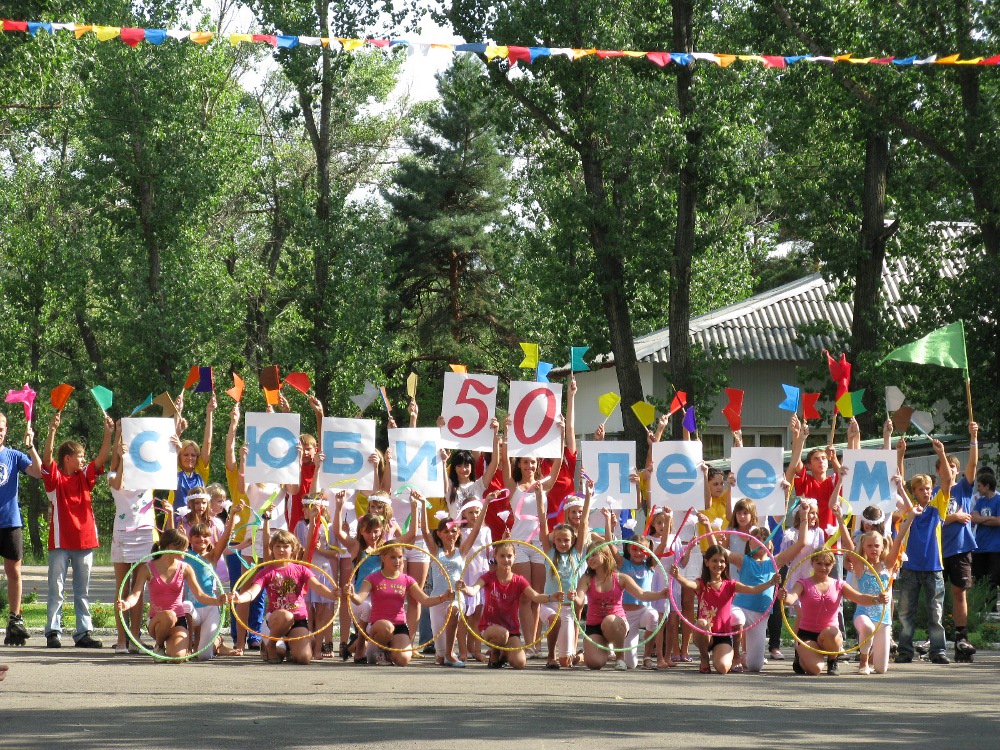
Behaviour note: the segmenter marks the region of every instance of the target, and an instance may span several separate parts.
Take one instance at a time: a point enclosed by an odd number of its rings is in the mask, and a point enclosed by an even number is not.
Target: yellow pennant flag
[[[599,409],[605,417],[609,417],[621,401],[620,396],[613,392],[609,392],[600,396],[598,400]]]
[[[588,56],[596,54],[597,49],[595,48],[579,49],[581,48],[574,48],[571,50],[574,60],[582,58]]]
[[[231,46],[235,47],[242,43],[252,43],[252,35],[248,34],[230,34],[230,42]]]
[[[539,345],[530,343],[521,343],[519,344],[523,351],[525,356],[519,367],[521,369],[533,369],[537,368],[539,361]]]
[[[622,52],[625,57],[637,58],[645,57],[646,52],[642,51],[633,51],[627,50]]]
[[[342,45],[345,52],[350,52],[358,49],[364,46],[364,41],[360,39],[338,38]]]
[[[935,64],[943,65],[950,64],[954,64],[958,62],[959,58],[959,54],[955,54],[940,58],[935,61]]]
[[[485,52],[486,57],[488,62],[497,58],[508,58],[508,46],[487,45]]]
[[[411,372],[408,377],[406,383],[408,397],[415,400],[418,383],[418,376],[416,372]]]
[[[847,418],[853,417],[854,415],[853,403],[850,392],[845,392],[835,403],[838,410],[841,415]]]
[[[452,372],[462,374],[468,373],[468,367],[464,365],[460,364],[450,364],[449,366]]]
[[[77,24],[74,29],[74,33],[77,39],[79,39],[88,32],[92,31],[94,27],[90,25],[85,25]]]
[[[120,35],[120,27],[100,26],[99,25],[92,27],[95,35],[99,41],[104,42],[108,41],[117,37]]]
[[[728,54],[716,54],[717,62],[720,67],[725,68],[733,64],[737,60],[736,55]]]
[[[647,427],[651,425],[655,419],[655,407],[646,402],[642,401],[633,404],[631,408],[633,412],[642,424]]]
[[[214,34],[213,32],[191,32],[189,39],[194,43],[202,45],[206,44],[213,38]]]

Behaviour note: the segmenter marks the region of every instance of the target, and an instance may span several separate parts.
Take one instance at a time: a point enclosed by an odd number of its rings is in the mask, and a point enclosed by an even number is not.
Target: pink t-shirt
[[[484,630],[490,625],[499,625],[513,635],[521,632],[518,610],[522,593],[531,586],[527,579],[515,573],[510,581],[503,583],[498,580],[495,571],[491,570],[481,576],[485,601],[479,629]]]
[[[262,586],[267,593],[267,614],[280,610],[287,610],[297,619],[308,618],[308,612],[303,593],[304,585],[315,578],[310,568],[294,563],[288,563],[279,568],[272,566],[266,568],[254,578],[254,583]]]
[[[612,574],[613,587],[604,593],[597,590],[596,580],[592,575],[587,592],[587,611],[586,624],[592,626],[601,624],[607,615],[616,615],[625,620],[626,615],[622,603],[623,590],[620,583],[618,574]]]
[[[710,630],[716,634],[728,633],[732,631],[731,610],[732,602],[735,592],[736,581],[729,579],[723,579],[721,587],[717,590],[700,579],[698,592],[699,606],[699,618],[710,620]]]
[[[386,578],[380,570],[367,576],[365,580],[369,582],[371,586],[370,599],[372,606],[369,622],[373,623],[382,620],[387,620],[395,625],[406,623],[406,595],[410,586],[416,583],[415,579],[404,573],[400,573],[396,578]]]
[[[815,580],[811,577],[798,580],[804,591],[798,600],[801,613],[798,624],[799,629],[815,632],[820,632],[826,628],[837,625],[844,581],[837,579],[828,579],[830,585],[825,592],[821,592],[817,589]]]
[[[174,575],[168,580],[163,579],[153,563],[147,563],[150,573],[150,579],[147,587],[150,604],[149,615],[150,619],[160,612],[167,611],[172,611],[179,617],[186,614],[183,602],[185,562],[178,562]]]

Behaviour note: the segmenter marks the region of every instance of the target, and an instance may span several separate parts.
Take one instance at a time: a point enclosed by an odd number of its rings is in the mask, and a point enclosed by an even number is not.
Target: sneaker
[[[462,668],[466,667],[466,663],[461,660],[446,660],[442,663],[447,667],[456,668]]]
[[[617,671],[627,671],[627,666],[624,660],[617,660],[614,665],[614,669]]]
[[[857,673],[860,675],[871,675],[874,670],[870,665],[866,665],[863,667],[859,665]]]
[[[92,648],[94,649],[103,647],[103,643],[92,636],[89,630],[79,639],[75,641],[75,646],[79,648]]]
[[[61,648],[61,641],[60,637],[58,633],[54,631],[46,634],[46,644],[47,648]]]
[[[377,649],[375,656],[375,666],[389,666],[393,663],[389,660],[387,652],[381,649]]]
[[[333,652],[333,642],[323,642],[322,644],[321,653],[325,656],[332,656]]]
[[[832,676],[836,676],[840,674],[839,667],[839,661],[835,658],[828,659],[827,674]]]
[[[945,653],[941,652],[940,653],[936,653],[931,656],[930,661],[935,664],[950,664],[951,662]]]
[[[247,651],[261,651],[261,643],[259,639],[257,640],[248,640],[246,646]]]
[[[778,649],[770,650],[769,658],[778,661],[782,661],[786,659],[782,652]]]
[[[432,642],[423,648],[421,652],[424,655],[436,655],[436,645]]]
[[[909,653],[901,652],[897,652],[894,663],[898,664],[902,664],[911,663],[913,660],[913,655]]]

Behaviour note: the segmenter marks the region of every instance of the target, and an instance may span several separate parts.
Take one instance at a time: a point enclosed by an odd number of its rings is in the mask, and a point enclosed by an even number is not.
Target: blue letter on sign
[[[764,459],[757,458],[749,460],[741,466],[737,474],[737,486],[745,497],[755,501],[762,500],[771,494],[777,485],[778,481],[774,467]]]
[[[397,439],[396,462],[396,468],[397,482],[402,483],[408,482],[416,472],[421,463],[427,462],[427,481],[432,482],[438,480],[438,456],[436,444],[432,441],[425,441],[411,461],[407,461],[406,441]]]
[[[361,470],[364,464],[364,458],[359,450],[348,447],[337,447],[336,443],[355,443],[361,445],[361,434],[352,432],[323,432],[323,446],[324,460],[322,470],[324,474],[356,474]],[[343,459],[338,463],[334,463],[334,459]]]
[[[155,431],[146,430],[140,433],[134,437],[129,448],[129,453],[135,467],[141,471],[151,473],[156,473],[161,469],[161,464],[158,460],[148,461],[141,456],[142,447],[149,442],[158,442],[160,435]]]
[[[265,465],[275,469],[282,468],[297,460],[298,456],[297,450],[298,440],[291,431],[283,427],[273,427],[266,429],[258,438],[256,426],[247,426],[247,443],[249,447],[247,458],[247,466],[256,467],[258,458]],[[276,456],[270,453],[269,449],[270,443],[275,440],[283,440],[287,445],[287,450],[282,456]]]
[[[863,499],[867,502],[878,502],[891,499],[890,483],[886,461],[878,461],[871,463],[864,461],[858,461],[853,468],[853,477],[849,501],[853,505]]]
[[[656,479],[663,491],[670,495],[683,495],[691,490],[698,478],[698,471],[690,457],[682,453],[669,454],[662,459],[656,468]]]
[[[596,480],[594,489],[595,493],[606,493],[610,491],[628,496],[631,491],[629,479],[630,467],[630,458],[628,453],[598,453],[598,476]],[[618,487],[610,490],[611,472],[611,464],[618,464]]]

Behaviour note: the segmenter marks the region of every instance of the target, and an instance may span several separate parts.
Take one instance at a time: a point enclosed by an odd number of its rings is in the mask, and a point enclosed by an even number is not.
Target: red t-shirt
[[[479,629],[484,630],[490,625],[499,625],[508,631],[511,635],[520,634],[521,630],[519,619],[519,605],[522,594],[530,585],[526,578],[514,573],[512,579],[506,583],[502,583],[498,580],[495,572],[491,570],[480,577],[483,582],[484,607]]]
[[[302,504],[302,498],[311,491],[315,476],[316,470],[316,463],[302,463],[299,484],[299,492],[291,496],[290,501],[286,506],[287,524],[289,529],[295,529],[299,521],[303,519]]]
[[[836,483],[836,478],[833,474],[820,481],[813,477],[804,466],[794,479],[794,487],[796,494],[800,497],[805,497],[815,499],[818,505],[818,525],[821,529],[825,529],[837,523],[830,506],[833,489]]]
[[[49,549],[88,550],[99,546],[97,527],[93,511],[91,493],[97,478],[104,470],[98,471],[93,460],[81,471],[71,475],[63,474],[52,460],[43,475],[44,484],[51,506],[50,516]]]
[[[576,452],[571,453],[567,447],[564,451],[563,461],[556,479],[547,496],[547,508],[549,528],[564,521],[563,505],[567,497],[573,494],[575,490],[575,476],[577,456]],[[541,463],[541,471],[543,475],[550,472],[553,461],[545,458]]]

